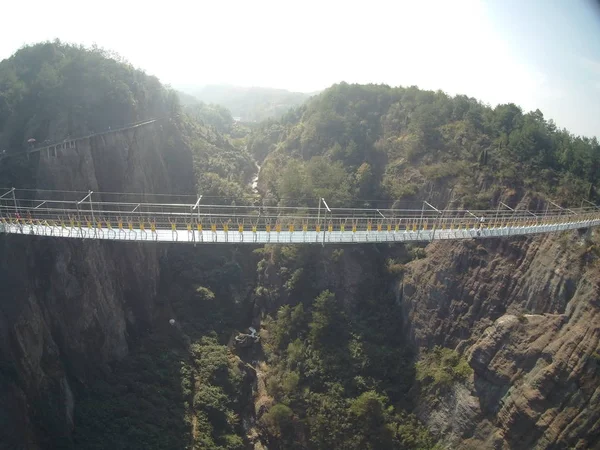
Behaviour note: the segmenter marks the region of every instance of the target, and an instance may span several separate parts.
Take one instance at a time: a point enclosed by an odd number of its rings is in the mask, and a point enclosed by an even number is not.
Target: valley
[[[597,448],[600,444],[598,389],[600,366],[599,284],[600,236],[589,224],[550,234],[404,242],[365,242],[360,244],[292,245],[288,242],[185,245],[179,243],[100,240],[0,233],[0,449],[355,449],[516,449]],[[95,192],[94,202],[112,202],[109,193],[128,193],[123,203],[158,204],[162,193],[188,207],[190,197],[218,207],[277,212],[290,207],[307,212],[324,198],[331,209],[422,211],[424,199],[441,210],[496,211],[502,201],[507,218],[521,217],[511,211],[546,211],[551,201],[560,218],[571,205],[598,204],[600,146],[595,138],[577,137],[547,121],[540,111],[525,112],[513,103],[490,107],[473,98],[405,87],[339,83],[265,118],[259,108],[254,120],[236,122],[225,104],[189,102],[154,78],[99,50],[51,42],[27,46],[0,63],[0,146],[11,154],[0,161],[0,185],[26,189],[32,202],[50,191],[57,201],[67,202],[66,192]],[[60,142],[69,136],[87,136],[57,156],[26,157],[27,140]],[[127,131],[119,127],[160,117],[154,124]],[[117,229],[118,219],[105,210],[102,216]],[[144,208],[129,214],[137,221]]]

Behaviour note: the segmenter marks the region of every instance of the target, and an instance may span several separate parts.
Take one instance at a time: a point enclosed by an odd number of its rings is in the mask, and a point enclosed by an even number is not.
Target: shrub
[[[196,293],[200,299],[204,300],[208,300],[210,301],[215,299],[215,294],[209,289],[201,286],[196,288]]]
[[[286,405],[280,403],[275,405],[261,417],[260,422],[262,426],[266,429],[269,434],[277,438],[281,438],[290,433],[293,426],[293,411]]]
[[[452,384],[467,379],[473,372],[466,359],[455,351],[451,349],[435,346],[432,350],[425,352],[415,366],[416,370],[416,379],[421,382],[426,391],[437,392],[443,389],[449,388]]]

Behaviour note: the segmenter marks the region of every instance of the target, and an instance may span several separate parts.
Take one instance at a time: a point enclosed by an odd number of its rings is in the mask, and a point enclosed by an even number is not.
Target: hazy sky
[[[0,28],[0,58],[8,57],[22,45],[58,37],[63,41],[97,45],[116,51],[134,64],[177,88],[212,83],[275,87],[308,92],[319,90],[339,81],[384,83],[392,85],[415,85],[429,89],[441,89],[451,94],[464,93],[492,104],[514,102],[529,110],[539,108],[545,115],[576,134],[600,136],[600,9],[590,0],[542,0],[342,1],[332,0],[176,1],[164,2],[104,0],[100,2],[31,0],[27,2],[8,0],[2,7],[3,22]]]

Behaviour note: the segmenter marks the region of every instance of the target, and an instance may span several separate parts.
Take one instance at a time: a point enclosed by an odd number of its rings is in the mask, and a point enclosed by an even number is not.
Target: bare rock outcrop
[[[457,243],[436,243],[428,247],[427,257],[409,264],[400,291],[409,338],[419,347],[438,345],[454,348],[466,356],[474,372],[473,378],[463,385],[456,385],[440,399],[440,405],[420,405],[419,414],[433,430],[438,432],[447,448],[542,449],[575,448],[598,448],[600,444],[600,353],[600,275],[595,236],[590,238],[577,233],[531,239],[476,241]]]
[[[72,429],[76,386],[86,386],[86,380],[92,372],[110,370],[108,363],[127,355],[129,339],[148,327],[154,314],[159,280],[159,258],[164,248],[133,243],[57,240],[50,238],[26,236],[0,236],[0,283],[2,289],[0,305],[0,448],[20,448],[25,441],[32,450],[68,442]],[[37,189],[47,189],[139,192],[191,192],[194,186],[190,152],[182,142],[176,142],[176,149],[165,152],[165,137],[177,137],[176,129],[166,133],[158,128],[172,124],[158,124],[80,141],[76,147],[56,156],[39,155],[39,159],[30,161],[34,168]],[[189,170],[181,171],[185,165]]]

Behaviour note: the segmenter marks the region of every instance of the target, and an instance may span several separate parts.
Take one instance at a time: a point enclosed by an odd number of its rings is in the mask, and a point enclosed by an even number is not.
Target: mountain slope
[[[312,417],[327,416],[325,404],[351,404],[363,395],[382,396],[370,403],[382,409],[388,400],[399,413],[415,412],[445,448],[594,448],[598,446],[597,357],[600,346],[595,318],[598,314],[598,236],[596,231],[586,234],[576,232],[541,237],[430,244],[424,248],[378,246],[379,255],[361,255],[361,277],[348,266],[353,249],[326,256],[324,251],[305,259],[284,257],[290,249],[265,259],[264,278],[282,277],[274,286],[265,285],[265,302],[300,303],[311,319],[298,322],[296,309],[273,311],[264,325],[269,334],[265,344],[271,366],[263,372],[275,401],[292,409],[291,417],[302,422],[308,403]],[[423,198],[440,207],[490,208],[500,200],[513,207],[539,207],[548,197],[566,204],[579,204],[584,197],[595,199],[600,151],[597,140],[574,136],[545,120],[539,111],[524,114],[516,105],[501,105],[492,109],[468,98],[406,88],[338,84],[278,120],[262,124],[249,139],[249,151],[263,161],[258,185],[263,195],[278,204],[314,205],[315,199],[324,196],[330,205],[420,207]],[[373,357],[367,350],[375,329],[390,337],[392,352],[402,348],[415,371],[411,376],[409,362],[396,374],[390,362],[381,365],[385,373],[365,372]],[[292,419],[293,428],[271,430],[270,441],[281,446],[296,433],[308,441],[297,448],[327,448],[326,438],[308,417],[304,428]],[[357,281],[379,272],[378,282],[359,292],[339,288],[341,273]],[[343,406],[335,411],[339,430],[350,426]],[[333,335],[314,335],[321,323],[336,324]],[[289,393],[288,380],[293,379],[302,395]],[[310,403],[311,393],[322,395],[320,408]],[[389,329],[386,319],[398,314],[402,317]],[[334,298],[316,296],[327,288],[335,292]],[[388,448],[392,441],[379,441],[378,448]],[[387,350],[384,341],[377,344],[382,354]],[[411,428],[409,436],[421,435],[417,428]],[[319,257],[319,271],[310,263]],[[375,305],[386,305],[382,316]],[[334,260],[337,270],[325,269]],[[335,437],[346,443],[343,431]],[[396,342],[394,332],[406,339]],[[365,320],[373,330],[360,326]],[[323,302],[333,305],[323,311]]]
[[[600,147],[596,139],[572,136],[567,131],[559,130],[538,111],[525,114],[515,105],[500,105],[492,109],[464,96],[450,97],[441,92],[420,91],[416,88],[391,88],[386,86],[338,84],[312,99],[305,105],[283,117],[277,124],[265,124],[250,141],[249,150],[260,160],[270,151],[261,173],[261,185],[264,193],[268,190],[277,197],[317,197],[318,192],[312,192],[312,185],[325,165],[346,172],[330,180],[331,201],[353,197],[362,199],[384,201],[391,205],[395,201],[413,201],[426,198],[443,208],[449,200],[476,208],[486,207],[501,195],[510,196],[504,189],[514,190],[518,199],[527,191],[545,192],[557,198],[579,204],[581,197],[593,195],[600,176]],[[298,173],[300,165],[307,171],[302,180],[291,185],[278,179],[278,174],[286,171]],[[321,165],[319,158],[332,163]],[[334,182],[335,178],[349,183]]]
[[[416,346],[426,348],[438,345],[457,349],[467,357],[474,374],[467,381],[421,395],[418,414],[443,440],[449,448],[597,448],[600,444],[600,407],[598,400],[600,329],[598,324],[600,287],[598,249],[600,236],[586,237],[577,233],[568,233],[561,236],[544,236],[531,239],[490,240],[452,245],[438,243],[428,246],[426,258],[409,264],[400,285],[406,331]]]
[[[292,92],[280,89],[252,87],[251,88],[221,85],[210,85],[200,89],[187,89],[188,92],[203,102],[221,105],[228,109],[234,117],[239,117],[241,121],[255,122],[278,117],[285,113],[291,108],[299,105],[309,98],[310,94]]]
[[[137,390],[139,384],[131,385],[124,402],[105,416],[107,387],[114,380],[113,369],[131,358],[141,367],[160,359],[163,369],[179,375],[180,359],[193,361],[190,348],[180,341],[169,348],[178,355],[165,363],[160,339],[141,345],[159,322],[168,324],[170,297],[164,293],[161,281],[169,269],[167,246],[70,240],[66,241],[26,236],[0,236],[0,284],[3,294],[0,303],[0,429],[0,448],[105,448],[130,442],[129,448],[149,448],[147,444],[182,448],[188,442],[191,430],[185,420],[186,410],[178,378],[169,380],[175,384],[170,403],[155,401],[148,412],[148,390]],[[172,194],[242,195],[254,168],[251,158],[218,133],[183,114],[175,94],[161,86],[156,79],[110,58],[103,52],[53,42],[26,47],[0,63],[1,102],[0,138],[16,155],[0,162],[0,184],[35,189],[94,191],[95,199],[100,200],[106,191]],[[79,140],[76,148],[67,150],[58,157],[19,158],[26,138],[58,140],[151,117],[159,119],[155,123],[129,132],[120,132]],[[141,425],[145,439],[126,434],[128,420]],[[165,415],[170,434],[148,422]],[[120,430],[112,446],[107,430]],[[164,381],[145,378],[147,388]],[[121,384],[110,398],[124,395]],[[218,267],[223,263],[218,258],[211,266]],[[194,171],[201,170],[202,179]]]
[[[0,259],[0,400],[0,448],[106,448],[299,449],[416,449],[437,448],[581,448],[598,446],[598,327],[598,236],[575,232],[558,236],[416,245],[222,247],[55,241],[51,238],[2,237]],[[538,112],[525,114],[513,104],[491,109],[472,99],[407,88],[338,84],[278,119],[261,123],[246,141],[231,142],[215,124],[203,124],[183,112],[175,93],[155,84],[155,80],[99,52],[55,43],[26,48],[0,64],[2,142],[18,153],[28,138],[62,140],[67,134],[110,126],[112,116],[127,122],[156,115],[161,120],[136,134],[89,140],[60,160],[16,158],[0,162],[0,185],[104,191],[116,185],[126,191],[201,194],[215,202],[242,204],[255,200],[246,187],[255,167],[251,154],[262,163],[258,187],[266,204],[307,205],[324,196],[330,205],[408,205],[426,198],[438,206],[488,206],[501,200],[512,206],[536,206],[547,195],[566,203],[596,196],[598,143],[557,129]],[[233,338],[248,325],[260,331],[260,342],[237,347]],[[68,87],[75,73],[87,82]]]
[[[57,41],[38,44],[27,48],[4,60],[0,66],[0,146],[11,151],[17,151],[24,147],[28,139],[33,138],[40,142],[47,140],[56,141],[69,136],[79,136],[122,126],[129,123],[152,118],[160,119],[172,116],[177,103],[177,97],[174,92],[164,89],[156,77],[149,76],[126,63],[111,59],[107,53],[97,49],[87,50],[82,47],[62,44]]]

